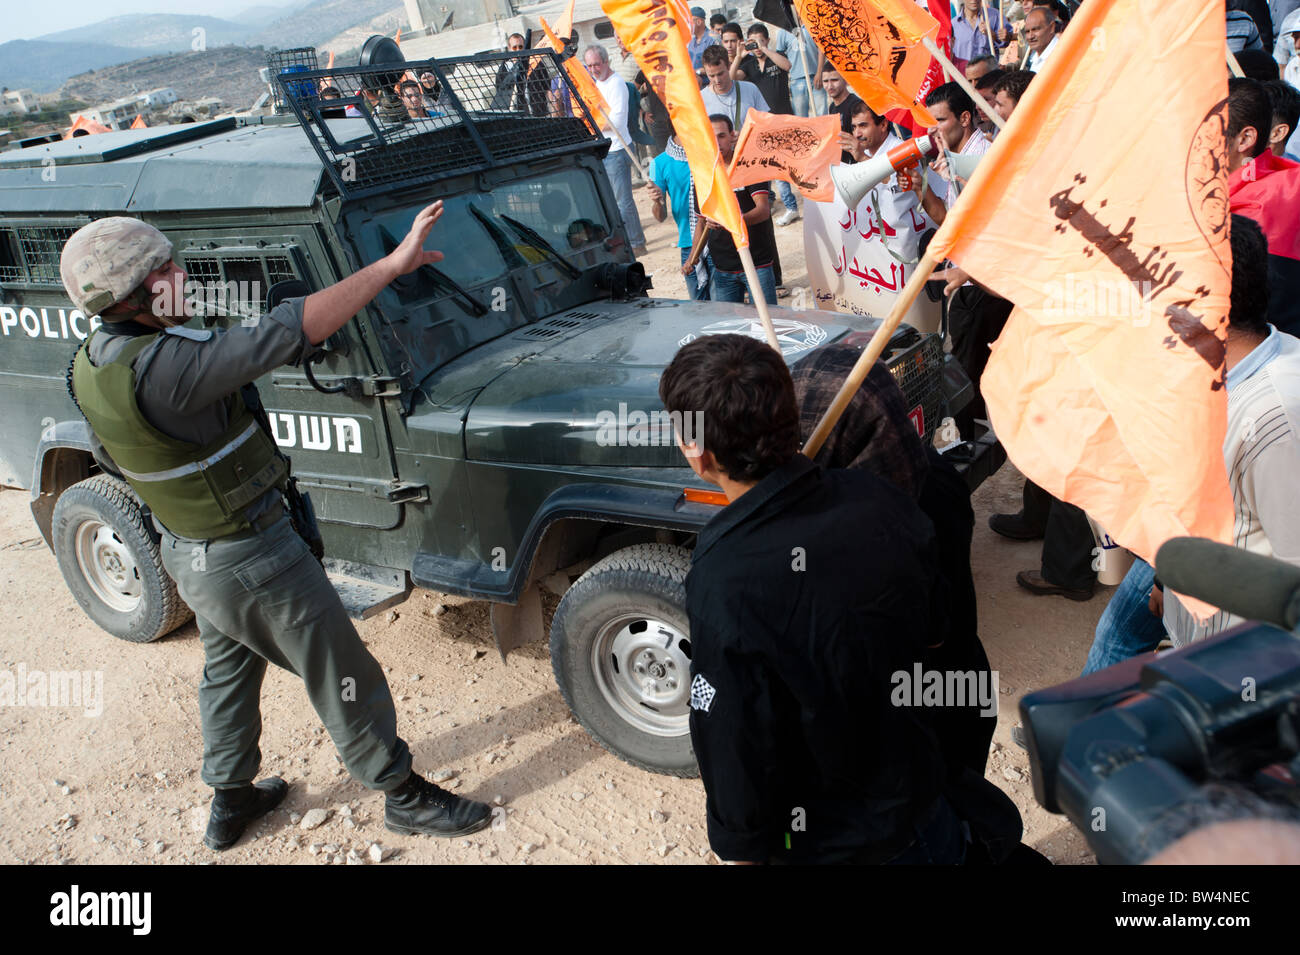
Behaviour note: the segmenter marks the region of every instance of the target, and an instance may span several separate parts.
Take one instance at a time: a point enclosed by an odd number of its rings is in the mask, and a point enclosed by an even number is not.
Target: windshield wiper
[[[482,223],[485,229],[496,245],[499,252],[511,268],[527,266],[527,262],[502,229],[498,226],[486,214],[470,203],[468,207],[471,214]]]
[[[436,288],[459,299],[477,318],[488,313],[488,307],[448,275],[432,265],[427,264],[419,267],[417,274],[425,275]],[[396,240],[386,228],[381,226],[380,233],[387,252],[391,253],[397,246]],[[399,277],[394,284],[401,284],[404,277]]]
[[[532,247],[548,256],[572,279],[580,278],[582,272],[567,261],[541,234],[527,225],[507,215],[502,214],[499,218],[510,226]]]

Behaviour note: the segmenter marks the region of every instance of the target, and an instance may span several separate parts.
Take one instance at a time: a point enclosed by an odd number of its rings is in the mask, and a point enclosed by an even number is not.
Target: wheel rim
[[[689,733],[690,660],[688,639],[680,630],[663,620],[643,615],[624,615],[605,625],[593,644],[593,672],[602,695],[621,718],[641,731],[660,737],[674,737]]]
[[[136,609],[142,597],[142,585],[134,557],[111,526],[97,521],[87,521],[77,528],[75,546],[76,559],[82,576],[98,599],[113,610],[122,613],[130,613]]]

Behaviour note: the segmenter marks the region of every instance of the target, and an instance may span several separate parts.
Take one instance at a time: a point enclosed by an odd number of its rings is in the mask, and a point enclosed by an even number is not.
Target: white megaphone
[[[896,173],[930,161],[940,152],[934,133],[923,136],[917,136],[902,143],[887,152],[879,152],[873,157],[863,162],[849,165],[838,164],[831,167],[831,176],[838,195],[849,208],[856,208],[870,190]],[[981,157],[949,154],[949,167],[952,174],[963,179],[969,179]]]

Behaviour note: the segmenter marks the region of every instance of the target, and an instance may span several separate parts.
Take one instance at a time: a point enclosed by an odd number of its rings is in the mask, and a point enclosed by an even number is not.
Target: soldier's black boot
[[[425,834],[443,837],[463,836],[481,830],[490,824],[492,815],[491,806],[457,796],[440,788],[413,772],[401,786],[387,792],[384,825],[391,831],[404,835]]]
[[[209,821],[204,838],[204,843],[213,850],[222,851],[234,845],[242,835],[249,823],[267,814],[282,802],[288,790],[287,784],[278,777],[269,777],[257,783],[231,789],[216,789],[212,803]]]

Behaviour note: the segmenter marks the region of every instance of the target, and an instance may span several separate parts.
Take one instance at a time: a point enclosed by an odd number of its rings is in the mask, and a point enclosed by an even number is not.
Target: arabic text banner
[[[804,207],[804,248],[811,288],[817,309],[884,318],[916,266],[900,262],[887,249],[880,230],[883,224],[890,249],[913,259],[922,233],[934,226],[919,208],[888,216],[892,226],[877,218],[875,204],[889,202],[876,192],[875,203],[870,193],[851,211],[838,196],[831,202],[805,202]],[[923,331],[937,331],[941,307],[921,294],[903,317],[903,321]]]

